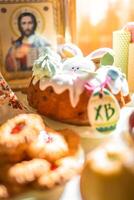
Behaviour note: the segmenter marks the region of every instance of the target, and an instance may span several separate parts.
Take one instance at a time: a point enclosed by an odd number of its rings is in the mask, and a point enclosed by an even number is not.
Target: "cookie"
[[[44,187],[51,188],[58,184],[63,184],[75,175],[79,173],[80,173],[81,169],[80,165],[75,158],[70,156],[70,157],[60,159],[60,160],[55,162],[55,167],[50,171],[46,174],[39,177],[38,182],[39,187],[43,188]]]
[[[30,158],[44,158],[48,160],[49,161],[53,162],[58,159],[67,155],[68,151],[68,146],[63,136],[59,134],[55,131],[50,129],[46,129],[47,132],[50,138],[50,140],[46,140],[46,133],[44,136],[44,133],[41,133],[37,140],[32,142],[28,147],[27,151]]]
[[[41,131],[45,129],[45,126],[40,116],[39,116],[35,114],[21,114],[9,120],[0,127],[0,158],[1,156],[3,160],[18,161],[23,159],[25,155],[25,151],[29,143],[37,138]]]
[[[11,167],[8,172],[8,174],[11,180],[12,180],[19,184],[24,184],[35,181],[36,179],[42,175],[44,175],[50,171],[50,163],[45,160],[41,159],[35,159],[28,161],[24,161],[16,164]]]

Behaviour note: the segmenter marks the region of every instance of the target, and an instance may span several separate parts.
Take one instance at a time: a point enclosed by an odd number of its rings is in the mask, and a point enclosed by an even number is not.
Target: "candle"
[[[118,31],[114,31],[113,34],[113,49],[115,53],[114,64],[116,66],[121,68],[123,72],[127,75],[128,61],[129,48],[129,44],[131,39],[131,35],[130,32],[124,30],[120,30]]]

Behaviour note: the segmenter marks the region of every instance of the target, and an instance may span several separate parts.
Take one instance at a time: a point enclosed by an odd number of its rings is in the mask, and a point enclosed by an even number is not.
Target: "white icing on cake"
[[[62,73],[54,76],[50,79],[42,78],[39,82],[39,87],[42,91],[46,89],[46,88],[51,86],[56,94],[60,94],[67,90],[69,91],[70,100],[72,107],[75,107],[79,101],[79,98],[82,93],[84,89],[84,86],[88,79],[84,79],[80,80],[77,76],[72,76],[69,74],[62,74]],[[33,79],[33,84],[35,84],[37,83],[36,78]]]
[[[79,101],[80,95],[83,93],[85,86],[86,83],[90,84],[95,89],[100,87],[101,89],[101,85],[109,78],[108,82],[107,80],[107,85],[108,85],[113,94],[117,94],[121,91],[124,96],[127,96],[129,94],[128,85],[125,76],[120,70],[119,68],[112,66],[106,66],[100,67],[95,73],[95,66],[93,62],[88,58],[86,57],[76,56],[72,58],[69,58],[60,65],[60,67],[55,66],[55,72],[51,77],[41,76],[41,78],[40,78],[34,74],[33,82],[34,86],[39,80],[39,87],[42,91],[51,86],[56,94],[60,94],[67,90],[69,91],[70,102],[72,106],[72,107],[76,107]],[[58,59],[56,63],[59,63],[59,59]],[[54,61],[54,58],[51,60]]]
[[[41,78],[39,82],[39,86],[42,91],[46,89],[46,88],[50,86],[54,89],[55,93],[60,94],[67,90],[69,91],[70,100],[72,107],[75,107],[79,101],[80,96],[82,93],[83,92],[85,83],[94,76],[95,76],[94,69],[95,71],[95,66],[92,61],[82,58],[82,60],[80,63],[80,59],[79,57],[77,58],[71,58],[66,61],[65,62],[62,69],[58,71],[57,72],[55,75],[50,78],[44,78],[46,77]],[[37,77],[34,77],[33,82],[33,84],[36,84],[38,81]],[[71,68],[74,67],[74,69]],[[76,68],[79,67],[79,69]]]
[[[95,78],[90,81],[90,84],[94,86],[94,87],[98,87],[105,81],[106,77],[110,77],[110,80],[107,82],[108,86],[114,95],[119,94],[117,93],[122,92],[122,93],[123,96],[127,96],[129,94],[129,90],[127,81],[125,77],[125,74],[122,73],[119,68],[118,68],[114,66],[103,66],[101,67],[96,71],[97,75]],[[110,71],[113,71],[116,75],[116,77],[112,78],[113,77],[108,75]]]
[[[95,71],[96,68],[94,64],[90,59],[86,58],[82,57],[84,58],[82,58],[78,56],[72,58],[70,58],[66,60],[63,64],[63,69],[64,73],[75,73],[78,75],[76,76],[82,77],[80,76],[85,76],[90,73]]]

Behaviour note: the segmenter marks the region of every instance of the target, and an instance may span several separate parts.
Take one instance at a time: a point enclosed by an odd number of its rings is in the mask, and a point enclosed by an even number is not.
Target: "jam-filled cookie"
[[[68,153],[68,147],[67,143],[62,135],[61,135],[55,131],[47,128],[45,133],[45,131],[41,132],[37,140],[32,142],[28,147],[27,151],[29,156],[29,157],[34,158],[44,158],[52,162],[58,159],[67,155]],[[46,132],[49,136],[46,140]]]
[[[43,175],[47,174],[50,170],[51,165],[47,160],[39,159],[35,159],[28,161],[24,161],[16,164],[11,167],[8,171],[8,173],[9,177],[17,183],[22,184],[26,184],[26,183],[35,181],[36,179],[42,175]]]
[[[25,152],[27,144],[28,144],[32,141],[36,140],[41,131],[45,129],[45,126],[40,116],[35,114],[21,114],[9,120],[0,127],[0,156],[2,156],[4,161],[5,160],[15,161],[23,159]]]
[[[80,164],[77,159],[73,159],[75,158],[70,156],[63,158],[62,158],[54,163],[51,167],[52,170],[50,171],[46,174],[39,177],[38,182],[39,187],[44,187],[51,188],[55,185],[57,184],[64,183],[70,179],[72,177],[77,174],[79,174],[82,168],[81,166],[80,168]]]
[[[23,195],[29,198],[29,194],[35,192],[40,195],[40,192],[44,194],[46,190],[43,189],[54,188],[57,184],[62,185],[72,177],[80,172],[82,164],[83,163],[78,161],[81,160],[81,149],[79,145],[79,140],[75,133],[69,130],[56,131],[46,127],[45,126],[42,120],[38,115],[32,114],[21,114],[12,119],[8,121],[0,127],[0,199],[19,199]],[[41,195],[41,199],[44,199],[44,196]]]

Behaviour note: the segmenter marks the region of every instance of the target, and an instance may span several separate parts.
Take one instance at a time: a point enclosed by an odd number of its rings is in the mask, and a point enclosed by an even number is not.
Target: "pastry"
[[[96,149],[91,152],[88,156],[82,173],[81,180],[81,192],[84,200],[94,199],[99,200],[133,200],[134,198],[134,187],[133,189],[134,183],[134,139],[133,134],[134,128],[133,130],[134,124],[134,111],[131,115],[128,109],[123,115],[129,115],[127,119],[123,120],[123,124],[119,122],[116,132],[112,138],[107,141],[102,145]],[[127,117],[121,116],[122,119]]]
[[[119,69],[113,66],[103,66],[96,70],[96,67],[92,61],[87,57],[77,56],[69,58],[62,62],[56,58],[51,59],[51,54],[48,49],[47,53],[46,50],[43,56],[40,57],[35,62],[33,68],[33,76],[30,84],[28,90],[28,99],[29,105],[37,110],[37,112],[50,118],[64,122],[73,124],[84,125],[90,124],[90,120],[87,114],[87,109],[88,103],[92,93],[96,88],[100,88],[105,87],[115,96],[119,103],[121,107],[130,101],[128,86],[125,76]],[[42,62],[42,57],[45,59]]]
[[[33,159],[29,161],[23,161],[14,165],[9,168],[8,173],[9,177],[14,181],[19,184],[24,184],[35,181],[36,179],[42,175],[46,175],[50,170],[51,165],[50,164],[48,161],[41,159]]]
[[[0,128],[0,194],[0,199],[13,199],[17,198],[24,199],[19,196],[23,195],[29,198],[30,191],[33,191],[33,194],[37,193],[40,198],[35,199],[43,199],[43,195],[48,188],[55,188],[56,185],[64,185],[66,181],[70,180],[73,176],[81,172],[83,161],[83,157],[81,160],[81,151],[79,137],[72,131],[68,129],[57,131],[46,127],[43,123],[41,117],[36,114],[21,114],[9,120],[3,124]]]
[[[9,120],[0,127],[0,155],[5,161],[10,159],[10,161],[15,162],[15,161],[23,159],[23,158],[25,155],[25,153],[26,145],[30,143],[31,141],[36,140],[42,130],[43,131],[45,128],[45,126],[41,117],[35,114],[21,114]],[[36,127],[35,125],[36,123]]]
[[[33,141],[28,147],[27,151],[30,158],[43,158],[48,160],[52,162],[53,162],[58,159],[67,155],[68,153],[68,147],[66,142],[64,138],[55,131],[54,133],[54,131],[50,129],[46,129],[47,132],[49,132],[49,137],[53,139],[49,139],[51,140],[46,142],[46,140],[44,138],[44,134],[41,134],[36,141]]]

